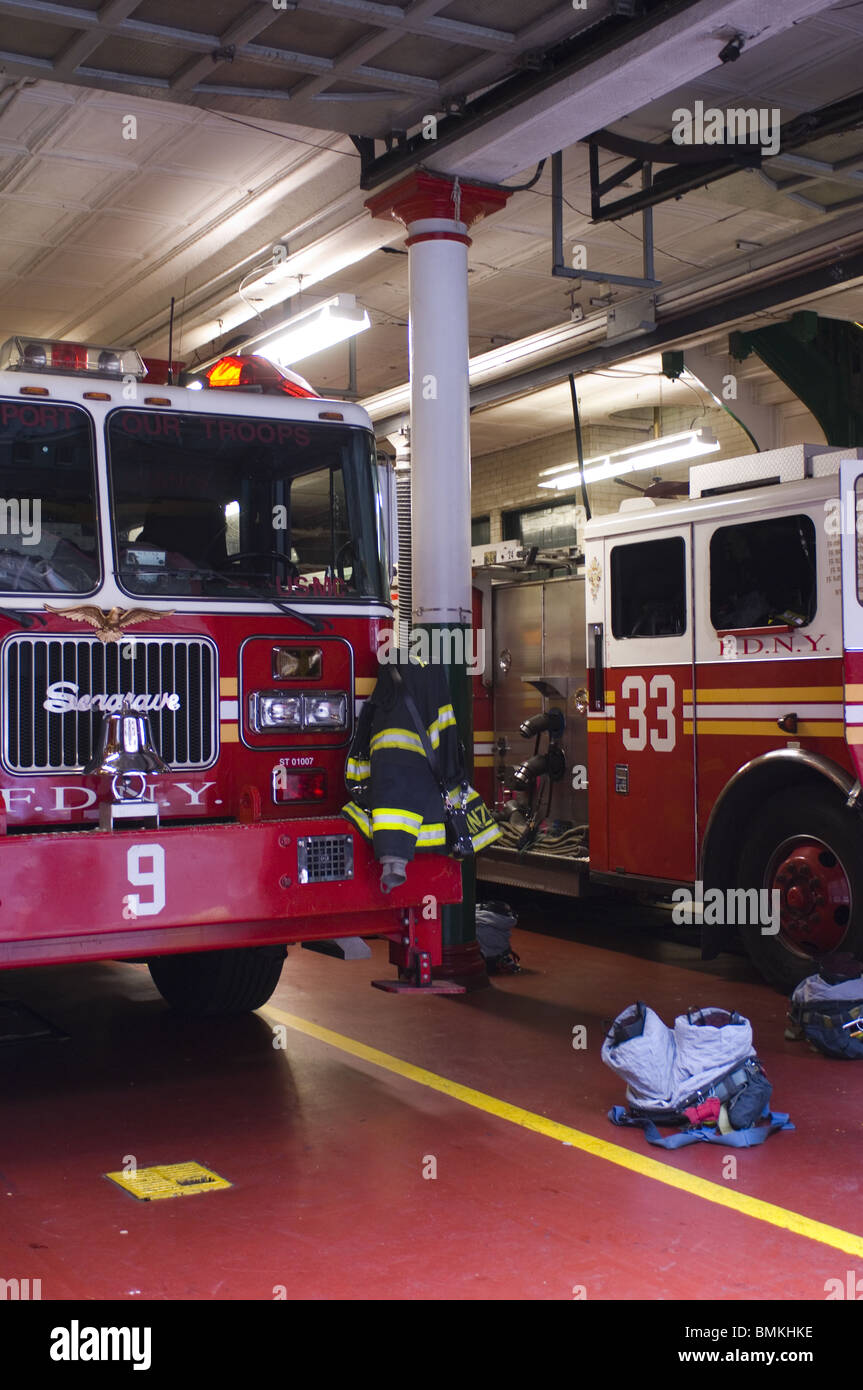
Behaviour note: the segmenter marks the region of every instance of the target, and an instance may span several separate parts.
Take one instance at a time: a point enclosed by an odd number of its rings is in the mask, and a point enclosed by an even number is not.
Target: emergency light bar
[[[65,341],[16,336],[7,340],[0,348],[0,370],[43,372],[68,375],[82,375],[117,378],[129,376],[142,381],[148,372],[137,350],[129,348],[116,348]]]
[[[267,394],[280,393],[295,397],[315,397],[319,395],[302,376],[285,368],[278,367],[265,357],[257,354],[228,354],[220,359],[203,373],[203,377],[188,382],[189,389],[201,389],[206,384],[209,389],[230,390],[256,390]]]

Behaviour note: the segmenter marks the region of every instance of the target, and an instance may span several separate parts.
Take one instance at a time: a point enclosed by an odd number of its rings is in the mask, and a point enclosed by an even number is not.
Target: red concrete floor
[[[579,1285],[590,1299],[823,1300],[826,1280],[863,1272],[847,1253],[680,1191],[461,1103],[289,1028],[286,1051],[274,1048],[272,1025],[263,1017],[189,1023],[161,1002],[144,967],[108,964],[3,973],[0,998],[17,998],[67,1031],[68,1039],[0,1046],[3,1122],[0,1148],[0,1277],[42,1279],[42,1299],[272,1299],[281,1285],[289,1299],[570,1299]],[[605,1111],[623,1097],[599,1056],[604,1021],[639,996],[670,1020],[688,1005],[717,1004],[747,1012],[775,1088],[774,1104],[791,1112],[798,1129],[738,1155],[737,1189],[843,1229],[863,1234],[858,1175],[861,1134],[860,1072],[849,1064],[833,1063],[783,1039],[784,1004],[737,958],[704,966],[693,948],[635,935],[614,903],[584,911],[548,899],[513,937],[526,970],[463,998],[393,997],[368,988],[370,979],[391,973],[383,943],[373,943],[372,961],[343,963],[293,947],[272,1005],[463,1084],[723,1185],[723,1149],[698,1146],[673,1155],[649,1149],[640,1133],[613,1129]],[[131,1154],[140,1167],[196,1159],[233,1182],[231,1190],[145,1204],[104,1179]],[[575,1024],[587,1025],[588,1050],[571,1047]],[[437,1179],[422,1176],[429,1155],[437,1160]]]

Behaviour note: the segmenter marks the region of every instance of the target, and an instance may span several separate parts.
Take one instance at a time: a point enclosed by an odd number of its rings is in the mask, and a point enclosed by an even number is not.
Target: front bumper
[[[57,832],[7,835],[0,845],[0,967],[154,955],[360,935],[402,940],[406,922],[421,915],[439,951],[440,919],[437,906],[461,901],[461,866],[442,855],[422,854],[409,865],[407,883],[385,896],[379,888],[380,871],[370,848],[339,816],[286,821],[135,830]],[[300,882],[297,841],[311,837],[347,837],[352,841],[353,875],[332,881]]]

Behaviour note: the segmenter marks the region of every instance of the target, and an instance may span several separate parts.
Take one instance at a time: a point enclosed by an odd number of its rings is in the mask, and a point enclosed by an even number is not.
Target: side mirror
[[[383,533],[384,549],[386,560],[388,581],[391,586],[394,582],[398,557],[398,520],[395,463],[394,459],[385,453],[377,452],[378,483]]]

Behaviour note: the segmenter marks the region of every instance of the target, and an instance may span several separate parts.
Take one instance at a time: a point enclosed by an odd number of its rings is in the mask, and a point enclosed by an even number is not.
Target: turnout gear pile
[[[863,1059],[863,963],[847,954],[828,956],[822,961],[819,971],[803,980],[793,991],[789,1012],[790,1026],[785,1035],[793,1040],[805,1037],[813,1048],[831,1057],[846,1059]]]
[[[510,934],[518,919],[507,903],[500,901],[489,901],[477,904],[475,917],[477,942],[489,974],[516,974],[521,972],[519,955],[513,950],[510,941]]]
[[[781,1129],[794,1129],[787,1115],[769,1111],[772,1088],[754,1050],[751,1023],[740,1014],[719,1008],[698,1009],[677,1016],[672,1030],[645,1003],[637,1002],[622,1012],[613,1022],[602,1046],[602,1061],[626,1080],[629,1108],[614,1106],[608,1115],[613,1124],[641,1127],[650,1143],[672,1150],[696,1142],[719,1143],[729,1147],[752,1147]],[[656,1125],[686,1125],[680,1133],[662,1138]]]
[[[383,866],[381,885],[385,892],[405,880],[406,865],[418,850],[455,853],[460,857],[488,846],[501,834],[480,796],[465,780],[464,761],[444,668],[407,661],[399,666],[384,665],[373,693],[362,709],[346,766],[346,784],[351,798],[342,811],[373,845],[375,857]],[[447,826],[460,822],[462,847],[455,847]],[[445,788],[454,815],[447,811],[437,775]],[[430,763],[427,748],[432,752],[435,766]]]

